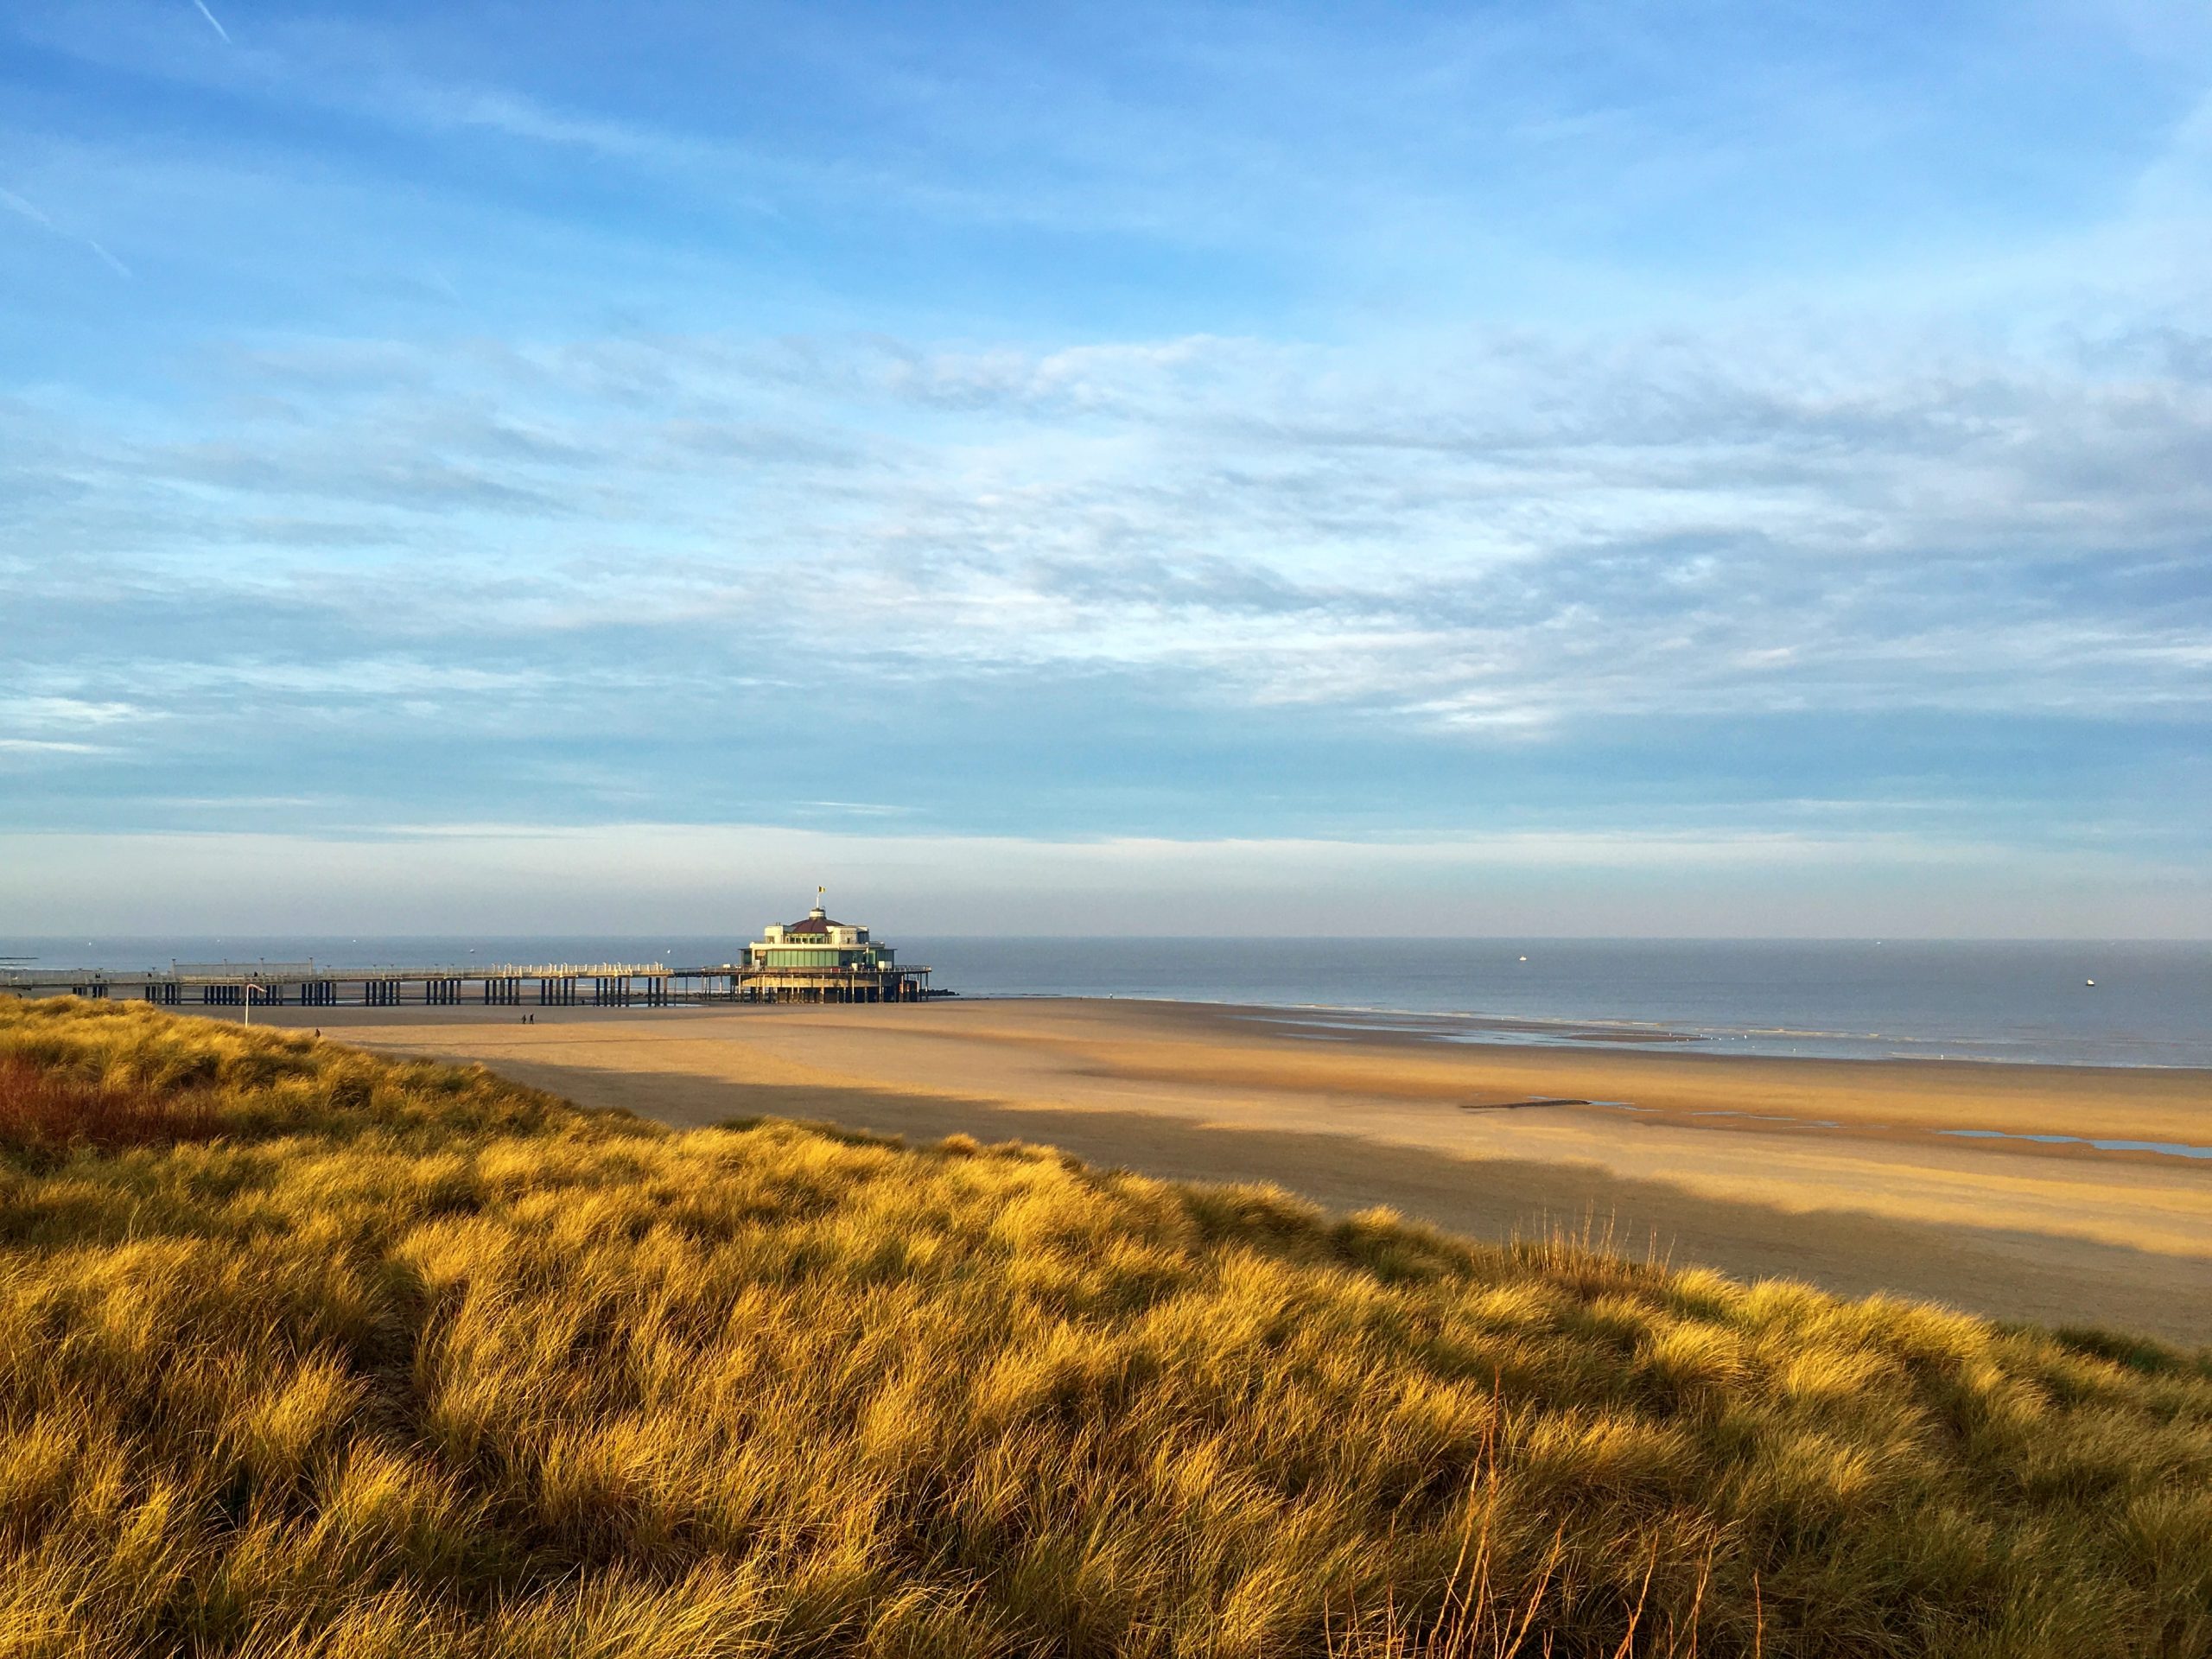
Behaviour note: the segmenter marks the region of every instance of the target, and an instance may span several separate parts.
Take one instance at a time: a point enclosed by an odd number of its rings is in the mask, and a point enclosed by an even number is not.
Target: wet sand
[[[1624,1249],[1752,1278],[1787,1275],[1847,1294],[1895,1293],[2004,1318],[2104,1326],[2212,1344],[2212,1160],[1937,1133],[1945,1129],[2212,1145],[2212,1073],[1920,1062],[1814,1061],[1718,1056],[1672,1047],[1631,1050],[1454,1044],[1240,1010],[1163,1003],[1040,1000],[882,1007],[640,1010],[432,1008],[283,1010],[282,1020],[385,1052],[471,1058],[590,1106],[618,1106],[682,1127],[773,1114],[927,1141],[956,1133],[1051,1143],[1092,1162],[1182,1179],[1270,1181],[1340,1211],[1379,1205],[1483,1238],[1592,1225]]]

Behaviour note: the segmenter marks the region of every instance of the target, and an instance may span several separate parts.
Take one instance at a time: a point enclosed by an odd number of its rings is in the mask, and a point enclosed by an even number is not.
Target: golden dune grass
[[[1484,1249],[1373,1213],[1335,1220],[1268,1188],[1185,1186],[1085,1169],[1040,1147],[899,1147],[776,1122],[681,1133],[575,1109],[474,1069],[391,1063],[328,1044],[126,1007],[0,1004],[0,1652],[70,1655],[1410,1654],[2204,1654],[2212,1651],[2212,1361],[2116,1337],[2008,1328],[1921,1306],[1657,1268],[1566,1242]],[[189,1138],[70,1136],[15,1096],[60,1090],[81,1103],[171,1101]]]

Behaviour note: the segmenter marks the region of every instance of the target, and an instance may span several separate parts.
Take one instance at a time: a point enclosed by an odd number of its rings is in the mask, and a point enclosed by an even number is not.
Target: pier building
[[[747,947],[741,963],[734,965],[734,991],[741,1000],[832,1001],[918,1001],[928,995],[929,968],[899,965],[893,948],[872,940],[868,927],[830,919],[821,902],[826,890],[817,887],[817,902],[807,916],[793,923],[767,925],[761,938]]]

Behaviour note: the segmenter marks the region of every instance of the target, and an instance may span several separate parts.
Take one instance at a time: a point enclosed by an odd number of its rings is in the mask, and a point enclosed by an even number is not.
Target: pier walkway
[[[251,963],[172,963],[168,968],[133,970],[30,967],[0,969],[0,994],[24,996],[74,995],[90,1000],[131,1000],[172,1007],[449,1005],[665,1007],[685,1001],[789,1000],[830,1002],[922,1000],[927,969],[903,969],[896,991],[887,998],[883,975],[817,966],[800,973],[766,975],[740,963],[674,968],[657,963],[448,964],[436,966],[334,966],[257,961]]]

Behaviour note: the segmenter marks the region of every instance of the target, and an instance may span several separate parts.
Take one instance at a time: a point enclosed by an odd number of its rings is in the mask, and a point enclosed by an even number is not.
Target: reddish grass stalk
[[[1658,1541],[1655,1538],[1651,1554],[1635,1607],[1614,1659],[1624,1659],[1632,1650],[1632,1644],[1643,1615],[1651,1580],[1655,1572],[1658,1550]]]

